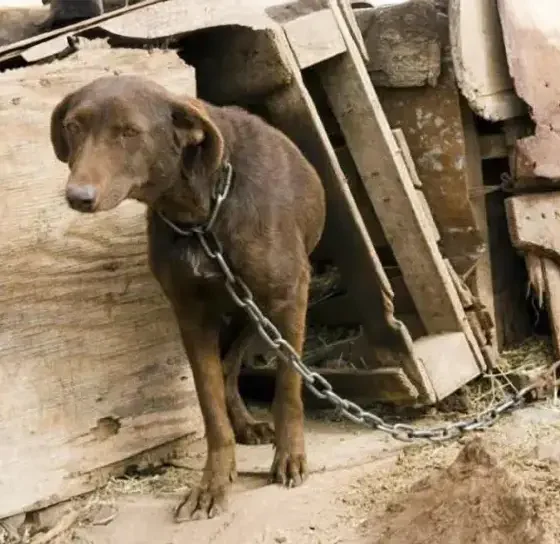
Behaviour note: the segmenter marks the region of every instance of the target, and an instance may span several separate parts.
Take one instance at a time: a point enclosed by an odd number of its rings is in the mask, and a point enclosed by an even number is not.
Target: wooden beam
[[[155,4],[170,1],[168,0],[144,0],[144,1],[128,6],[113,11],[81,22],[35,36],[13,43],[0,47],[0,62],[9,55],[45,41],[47,41],[62,35],[68,35],[94,27],[100,23],[123,14]]]
[[[286,23],[283,26],[291,46],[297,59],[301,70],[312,66],[346,51],[345,45],[331,10],[322,10],[304,15]]]
[[[503,38],[496,1],[480,0],[449,0],[449,22],[452,58],[458,85],[473,111],[478,115],[491,121],[499,121],[515,117],[524,113],[525,106],[515,93],[513,82],[508,69],[508,60],[505,53]]]

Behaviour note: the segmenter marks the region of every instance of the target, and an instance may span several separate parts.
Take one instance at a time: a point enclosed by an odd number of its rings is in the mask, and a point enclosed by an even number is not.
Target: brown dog
[[[213,190],[224,183],[224,173],[230,164],[234,173],[231,188],[212,229],[223,246],[225,258],[248,286],[261,310],[273,321],[287,341],[300,353],[303,345],[310,271],[308,257],[322,234],[325,216],[324,190],[316,171],[287,137],[257,117],[237,107],[218,107],[193,99],[179,99],[151,81],[132,76],[101,77],[64,98],[52,112],[51,139],[57,158],[69,164],[70,173],[65,192],[70,207],[85,213],[112,209],[128,197],[148,204],[149,264],[174,309],[193,374],[205,424],[208,452],[201,485],[190,493],[177,511],[177,520],[211,517],[223,510],[229,485],[236,475],[235,440],[247,443],[269,442],[273,432],[267,424],[252,419],[237,390],[237,377],[244,349],[253,331],[245,312],[237,307],[224,287],[224,278],[218,267],[203,251],[197,236],[181,236],[168,221],[183,229],[207,222],[214,207]],[[298,485],[307,475],[300,376],[287,364],[279,360],[273,406],[275,451],[270,480],[288,485]],[[225,338],[220,336],[225,315],[229,319]],[[225,354],[225,385],[221,360]]]

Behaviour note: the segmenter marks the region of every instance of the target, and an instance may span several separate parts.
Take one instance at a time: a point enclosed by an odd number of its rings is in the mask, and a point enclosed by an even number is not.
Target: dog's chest
[[[179,271],[185,278],[200,280],[215,280],[223,277],[217,263],[206,254],[198,238],[192,237],[174,240],[172,251],[170,255],[171,265]]]

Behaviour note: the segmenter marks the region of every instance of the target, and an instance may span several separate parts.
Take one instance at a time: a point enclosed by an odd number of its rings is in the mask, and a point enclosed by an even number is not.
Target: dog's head
[[[182,178],[203,177],[207,179],[221,164],[224,151],[223,137],[215,124],[211,121],[203,104],[195,99],[179,99],[154,82],[135,76],[113,76],[99,78],[65,97],[55,108],[51,117],[51,141],[57,158],[69,165],[70,173],[66,187],[66,198],[71,207],[84,213],[111,209],[127,198],[134,198],[150,205]]]

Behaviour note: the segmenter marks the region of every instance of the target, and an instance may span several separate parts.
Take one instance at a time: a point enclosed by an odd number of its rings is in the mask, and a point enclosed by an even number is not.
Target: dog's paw
[[[308,477],[308,469],[306,455],[304,452],[290,452],[286,450],[276,449],[274,458],[269,477],[269,483],[278,483],[288,487],[295,487],[300,485]]]
[[[237,475],[235,467],[234,448],[233,446],[210,453],[207,462],[203,477],[199,485],[191,490],[175,511],[175,521],[179,522],[209,519],[221,515],[227,508],[227,502],[229,490]]]
[[[227,503],[228,485],[222,485],[213,488],[201,485],[192,489],[187,495],[184,500],[178,507],[175,512],[175,521],[179,523],[187,521],[191,521],[215,518],[227,510]]]
[[[261,445],[274,443],[274,428],[268,422],[262,421],[257,421],[250,423],[248,423],[241,428],[235,431],[235,435],[236,443],[246,445]]]

